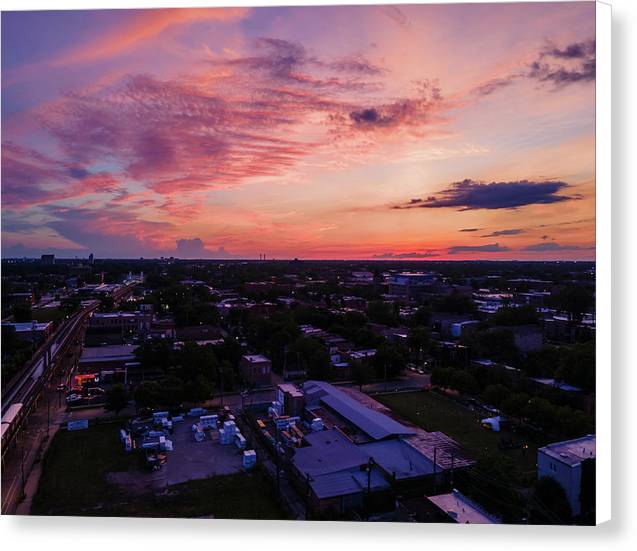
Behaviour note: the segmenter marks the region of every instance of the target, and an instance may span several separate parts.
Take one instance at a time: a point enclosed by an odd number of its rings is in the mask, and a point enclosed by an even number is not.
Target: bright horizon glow
[[[595,260],[595,2],[588,2],[477,4],[4,12],[2,18],[2,257],[19,257],[53,253],[61,257],[155,258],[160,257],[257,259],[261,253],[275,259],[480,260]]]

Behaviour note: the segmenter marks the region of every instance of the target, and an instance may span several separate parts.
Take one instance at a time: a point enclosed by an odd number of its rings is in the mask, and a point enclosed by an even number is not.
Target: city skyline
[[[595,2],[439,5],[7,12],[2,14],[2,257],[36,256],[49,252],[65,257],[94,255],[101,257],[258,258],[264,251],[269,258],[413,260],[595,260]]]

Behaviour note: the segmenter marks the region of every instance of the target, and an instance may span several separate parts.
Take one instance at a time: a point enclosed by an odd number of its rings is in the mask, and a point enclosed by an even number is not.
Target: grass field
[[[286,519],[286,513],[277,503],[274,492],[269,482],[259,470],[248,473],[241,473],[188,482],[170,487],[168,492],[157,495],[150,490],[141,493],[129,493],[107,481],[107,474],[112,472],[133,471],[142,468],[143,461],[139,454],[126,454],[118,438],[117,425],[113,424],[96,425],[84,431],[68,432],[64,430],[58,431],[44,459],[43,471],[38,490],[33,503],[31,514],[49,515],[187,517],[200,517],[262,519]]]
[[[536,467],[537,443],[527,438],[528,449],[501,450],[498,445],[502,436],[506,437],[510,436],[519,441],[520,437],[506,432],[496,433],[481,427],[480,420],[485,416],[466,407],[451,399],[431,391],[425,392],[415,392],[374,396],[375,399],[384,404],[397,414],[428,431],[441,431],[459,442],[477,459],[502,454],[515,460],[521,479],[534,479]]]

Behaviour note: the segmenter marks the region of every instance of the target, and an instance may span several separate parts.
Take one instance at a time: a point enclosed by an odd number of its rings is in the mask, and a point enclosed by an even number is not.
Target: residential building
[[[265,356],[258,354],[251,355],[245,355],[240,359],[239,368],[243,377],[247,383],[253,386],[268,386],[271,382],[271,361]]]
[[[586,463],[594,465],[596,455],[596,435],[588,435],[580,438],[554,443],[538,449],[537,462],[537,468],[538,478],[551,477],[561,485],[565,492],[574,516],[578,516],[582,511],[582,489],[590,470],[585,467]]]

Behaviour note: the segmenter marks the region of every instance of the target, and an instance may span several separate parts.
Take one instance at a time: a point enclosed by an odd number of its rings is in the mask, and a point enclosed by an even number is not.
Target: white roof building
[[[457,523],[462,524],[498,524],[502,522],[496,517],[488,513],[475,503],[455,489],[450,493],[427,497],[427,499],[446,514]]]

